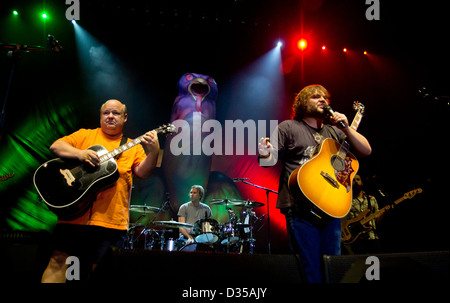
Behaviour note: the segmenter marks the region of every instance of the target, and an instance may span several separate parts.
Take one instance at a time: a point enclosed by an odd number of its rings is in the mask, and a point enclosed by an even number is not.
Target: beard
[[[304,109],[304,116],[312,117],[317,118],[325,119],[326,115],[322,108],[321,110],[317,104],[313,104],[307,103]]]

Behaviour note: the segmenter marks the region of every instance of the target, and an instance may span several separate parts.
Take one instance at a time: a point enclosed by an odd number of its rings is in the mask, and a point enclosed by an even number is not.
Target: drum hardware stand
[[[128,249],[133,249],[134,245],[134,243],[133,238],[135,230],[135,226],[133,226],[127,231],[126,238],[126,246],[123,246]]]
[[[168,194],[166,200],[158,211],[152,219],[145,225],[143,229],[140,233],[133,241],[133,242],[138,240],[142,235],[148,228],[154,222],[158,216],[165,208],[170,202],[169,196]],[[161,241],[161,245],[164,245],[163,241]],[[144,246],[146,246],[146,240],[145,238],[145,242]],[[164,236],[165,235],[161,236],[164,237]],[[132,244],[131,246],[133,246]]]
[[[262,189],[266,191],[267,202],[266,207],[267,205],[267,229],[268,249],[268,253],[270,256],[271,252],[271,238],[270,225],[270,215],[269,198],[269,194],[272,193],[278,194],[278,192],[267,188],[265,187],[254,184],[246,180],[242,180],[243,183]]]
[[[243,212],[244,215],[248,215],[249,217],[248,223],[249,227],[244,227],[244,231],[245,233],[245,228],[248,228],[249,230],[249,236],[246,240],[249,244],[250,254],[254,254],[254,251],[256,239],[254,239],[253,234],[254,227],[254,223],[260,219],[256,217],[255,213],[252,208],[251,208],[246,211]],[[240,248],[241,254],[243,250],[243,246],[245,241],[244,240],[241,244],[241,250]],[[258,219],[254,222],[252,219],[252,217]],[[244,225],[246,224],[244,219]]]
[[[231,208],[226,205],[226,207],[229,217],[229,226],[227,226],[233,230],[234,226],[233,222],[237,219],[236,218],[235,214],[231,209]],[[226,253],[229,253],[230,239],[230,230],[227,229],[227,244]]]
[[[166,248],[166,243],[164,234],[165,234],[166,231],[170,231],[170,232],[174,231],[172,229],[170,230],[163,229],[160,237],[161,241],[160,246],[160,250],[163,251],[167,249],[167,250],[171,251],[167,246]],[[168,239],[171,240],[171,238]]]

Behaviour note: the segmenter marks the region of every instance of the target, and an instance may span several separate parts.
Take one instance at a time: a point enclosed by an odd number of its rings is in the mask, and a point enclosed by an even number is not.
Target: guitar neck
[[[363,116],[364,107],[363,105],[359,103],[356,103],[355,107],[357,107],[357,111],[355,116],[350,126],[350,128],[351,128],[356,131],[360,124]],[[341,159],[345,159],[347,153],[350,147],[349,143],[346,141],[344,141],[341,146],[337,154]],[[358,104],[359,104],[359,108],[358,105]]]
[[[419,188],[404,194],[404,196],[394,201],[392,207],[391,205],[387,205],[378,211],[374,213],[373,213],[361,220],[361,224],[365,224],[371,220],[380,216],[386,211],[392,208],[396,205],[407,199],[412,199],[417,193],[421,193],[423,189]]]
[[[364,115],[360,112],[362,111],[358,111],[355,116],[350,127],[351,128],[356,131],[360,124],[363,116]]]
[[[101,163],[115,157],[120,154],[129,149],[141,143],[143,135],[131,141],[126,143],[111,151],[105,154],[100,157],[100,161]]]
[[[366,217],[362,220],[359,222],[363,225],[370,221],[379,217],[385,212],[391,208],[391,207],[392,206],[388,205],[386,206],[374,213],[373,213]]]
[[[105,154],[101,156],[100,157],[100,163],[101,163],[115,157],[120,154],[129,149],[141,143],[144,135],[142,135],[126,143],[113,150],[112,150]],[[171,125],[167,126],[161,127],[153,130],[158,134],[163,133],[169,133],[174,131],[174,130],[170,128],[175,126]]]

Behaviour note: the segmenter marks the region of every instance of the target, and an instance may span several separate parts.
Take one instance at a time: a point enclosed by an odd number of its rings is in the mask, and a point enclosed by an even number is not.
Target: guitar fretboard
[[[350,127],[356,131],[357,129],[358,128],[363,116],[361,112],[359,111],[358,111],[355,116]]]
[[[122,145],[115,149],[110,151],[104,155],[100,156],[100,163],[101,163],[117,156],[127,150],[141,143],[144,135],[142,135]],[[173,133],[177,131],[176,127],[172,124],[169,123],[168,125],[164,125],[159,127],[153,130],[158,134],[162,133],[164,134],[168,134]]]
[[[143,135],[133,140],[128,142],[109,152],[105,154],[100,157],[100,161],[101,163],[115,157],[120,154],[129,149],[141,143]]]
[[[361,103],[360,106],[356,105],[357,109],[357,111],[353,120],[350,126],[350,128],[351,128],[356,131],[360,124],[363,116],[363,113],[364,107]],[[344,160],[349,150],[350,146],[348,142],[344,141],[341,146],[337,154],[337,155],[340,159]]]

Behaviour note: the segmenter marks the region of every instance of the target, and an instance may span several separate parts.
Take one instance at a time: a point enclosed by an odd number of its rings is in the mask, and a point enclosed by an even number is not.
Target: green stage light
[[[45,13],[43,13],[42,16],[43,19],[47,19],[48,17],[49,16]]]
[[[11,13],[13,13],[13,15],[17,16],[19,14],[17,10],[15,10]]]

